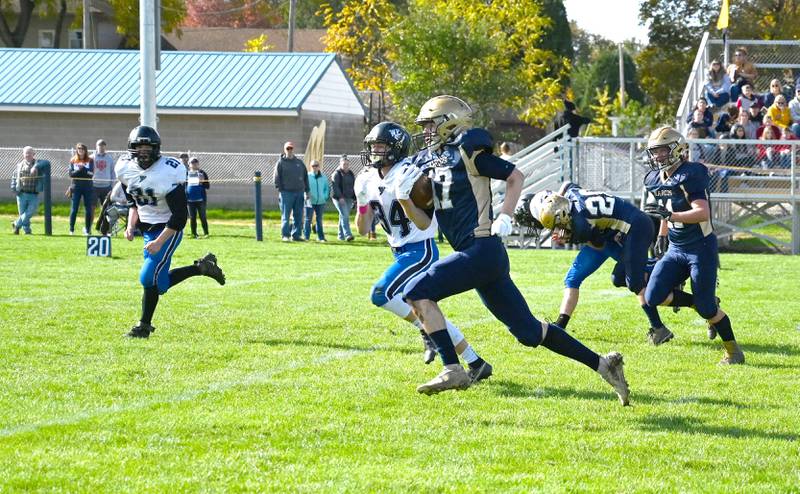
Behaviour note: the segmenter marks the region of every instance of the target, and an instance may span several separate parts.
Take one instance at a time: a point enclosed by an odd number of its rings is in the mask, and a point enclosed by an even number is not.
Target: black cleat
[[[221,269],[217,264],[217,257],[212,253],[208,253],[203,257],[195,261],[195,265],[200,269],[200,273],[204,276],[210,277],[216,280],[220,285],[224,285],[226,281],[225,275]]]
[[[469,368],[468,372],[472,385],[480,381],[488,378],[492,375],[493,369],[491,365],[487,362],[483,361],[481,365],[475,368]]]
[[[127,333],[123,336],[130,338],[148,338],[151,333],[155,331],[154,327],[148,324],[140,323],[139,325],[135,326]]]

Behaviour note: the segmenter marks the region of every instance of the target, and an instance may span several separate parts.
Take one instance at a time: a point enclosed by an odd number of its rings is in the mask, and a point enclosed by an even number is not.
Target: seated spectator
[[[773,79],[770,83],[770,87],[768,92],[761,96],[762,101],[765,109],[773,105],[776,96],[783,94],[782,91],[782,85],[778,79]]]
[[[792,146],[785,144],[775,146],[779,154],[779,167],[786,169],[791,168],[791,160]],[[780,140],[787,141],[800,140],[789,127],[784,127],[781,131]]]
[[[776,168],[779,160],[779,151],[776,146],[758,143],[756,147],[757,151],[757,159],[759,164],[762,169]],[[772,127],[766,127],[759,139],[761,141],[769,141],[776,140],[777,136],[773,132]]]
[[[737,124],[741,126],[745,132],[745,139],[757,139],[756,133],[759,126],[757,123],[752,121],[749,112],[739,112],[737,120]],[[731,130],[731,134],[733,137],[734,130],[734,126],[732,126]]]
[[[791,128],[794,133],[797,137],[800,137],[800,84],[795,87],[795,97],[791,99],[788,105],[792,122]]]
[[[756,139],[760,139],[763,133],[766,128],[771,128],[773,136],[780,135],[780,128],[774,125],[770,116],[766,114],[763,118],[762,125],[757,128],[756,133]]]
[[[720,113],[714,130],[718,135],[723,134],[727,135],[730,131],[732,125],[736,122],[739,113],[737,105],[729,104],[725,107],[725,111]]]
[[[697,99],[695,105],[687,118],[687,123],[691,123],[694,119],[694,113],[696,110],[700,110],[705,127],[711,127],[713,123],[713,113],[709,107],[706,99],[701,97]]]
[[[705,144],[694,142],[689,142],[689,149],[690,161],[692,161],[704,163],[713,161],[717,146],[713,144]],[[707,132],[705,127],[689,127],[686,136],[687,140],[706,139],[712,137]]]
[[[793,73],[791,69],[784,69],[783,72],[783,86],[782,84],[783,93],[788,99],[792,98],[796,89],[796,86],[800,85],[800,81],[795,81]]]
[[[745,47],[740,47],[735,50],[733,63],[729,64],[727,68],[727,73],[731,81],[731,101],[737,101],[743,89],[744,85],[748,84],[752,85],[755,81],[757,76],[757,71],[753,63],[749,61],[748,52]]]
[[[772,106],[768,109],[767,114],[772,120],[775,125],[782,128],[787,127],[791,127],[792,123],[792,120],[785,96],[781,94],[776,97]]]
[[[721,108],[726,104],[730,102],[730,93],[731,81],[727,73],[723,70],[719,61],[715,59],[711,63],[707,75],[707,82],[705,86],[705,90],[706,98],[712,107]]]
[[[763,105],[762,104],[757,94],[753,91],[753,87],[749,84],[745,84],[742,88],[742,92],[737,101],[737,106],[740,111],[748,111],[752,106],[756,106],[760,110]]]
[[[751,106],[748,111],[749,116],[751,121],[757,125],[755,126],[760,126],[763,122],[763,116],[764,116],[761,112],[761,107]]]
[[[706,117],[704,113],[700,108],[696,108],[693,112],[689,121],[689,129],[697,129],[699,132],[699,138],[706,139],[704,138],[715,137],[711,128],[711,122]],[[707,107],[705,111],[708,111]]]
[[[744,144],[735,144],[735,140],[740,140],[749,139],[746,135],[745,127],[737,123],[732,126],[729,136],[724,159],[725,165],[733,167],[739,167],[750,168],[755,165],[755,149],[752,145]]]

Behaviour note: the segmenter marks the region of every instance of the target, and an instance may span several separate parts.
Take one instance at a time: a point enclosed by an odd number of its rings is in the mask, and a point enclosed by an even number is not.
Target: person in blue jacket
[[[311,219],[313,214],[316,218],[316,232],[319,242],[326,242],[323,229],[323,216],[326,203],[330,196],[330,189],[328,179],[321,171],[320,161],[316,160],[311,160],[311,170],[308,174],[309,191],[305,209],[304,238],[309,241],[311,230]]]

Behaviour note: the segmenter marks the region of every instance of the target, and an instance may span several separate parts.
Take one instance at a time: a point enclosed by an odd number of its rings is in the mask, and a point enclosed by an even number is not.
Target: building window
[[[38,44],[39,48],[53,48],[55,39],[55,30],[38,30]]]
[[[79,49],[83,48],[83,35],[82,30],[69,30],[69,49]]]

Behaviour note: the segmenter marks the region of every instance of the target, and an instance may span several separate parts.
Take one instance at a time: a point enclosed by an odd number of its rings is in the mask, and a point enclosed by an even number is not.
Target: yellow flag
[[[729,0],[722,0],[722,4],[720,13],[719,18],[717,24],[717,29],[722,30],[728,28],[729,18]]]

